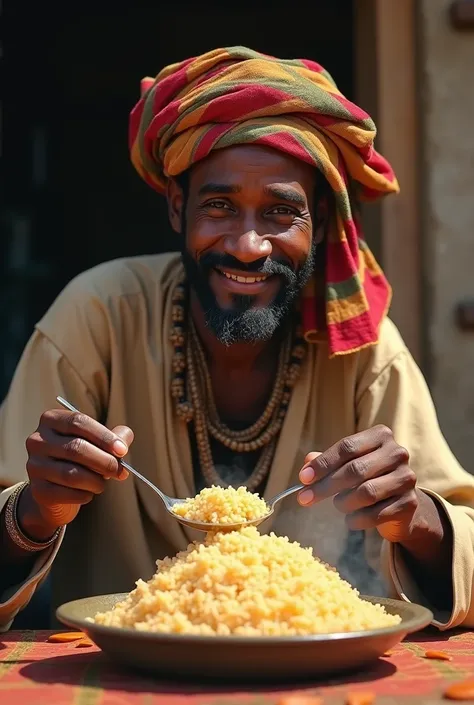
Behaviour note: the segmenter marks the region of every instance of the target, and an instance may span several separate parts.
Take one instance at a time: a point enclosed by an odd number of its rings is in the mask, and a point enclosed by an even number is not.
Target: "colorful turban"
[[[331,355],[350,353],[377,342],[380,323],[387,312],[391,297],[390,287],[364,240],[356,210],[359,200],[371,200],[399,190],[396,178],[388,162],[374,149],[375,125],[366,113],[342,95],[329,74],[318,64],[309,60],[282,60],[240,46],[215,50],[165,68],[155,77],[142,80],[142,96],[130,115],[129,139],[132,163],[148,184],[161,193],[165,191],[167,179],[183,172],[214,150],[242,144],[260,145],[275,148],[314,166],[322,172],[333,191],[335,207],[332,214],[326,246],[325,289],[323,305],[318,305],[315,282],[311,282],[303,294],[301,305],[303,327],[307,341],[318,341],[322,334],[327,338]]]

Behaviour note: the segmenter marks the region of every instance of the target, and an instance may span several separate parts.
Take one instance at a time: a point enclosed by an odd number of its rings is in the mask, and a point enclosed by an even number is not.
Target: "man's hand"
[[[416,477],[409,465],[409,455],[406,449],[397,444],[391,431],[383,426],[378,426],[343,439],[324,453],[311,453],[306,457],[304,466],[300,472],[300,481],[309,487],[299,493],[298,498],[302,505],[307,506],[328,497],[333,497],[336,508],[345,514],[348,528],[355,530],[377,529],[381,536],[391,542],[399,544],[411,571],[423,594],[440,609],[450,611],[453,603],[452,582],[453,535],[450,523],[445,511],[427,494],[416,488]]]
[[[391,431],[383,426],[377,426],[341,440],[324,453],[310,453],[305,460],[305,465],[300,472],[300,481],[309,486],[298,495],[299,504],[307,506],[326,498],[334,497],[334,506],[345,515],[348,528],[355,530],[377,528],[381,536],[392,542],[409,541],[420,527],[426,525],[426,519],[421,510],[420,493],[416,488],[416,477],[409,465],[409,453],[396,442]]]
[[[126,454],[134,436],[130,427],[118,426],[111,431],[89,416],[79,413],[55,409],[43,413],[37,430],[25,441],[28,453],[27,470],[29,478],[29,485],[19,498],[18,516],[21,527],[32,539],[43,540],[57,528],[72,521],[77,515],[81,507],[103,492],[109,479],[124,480],[129,476],[119,463],[118,459]]]

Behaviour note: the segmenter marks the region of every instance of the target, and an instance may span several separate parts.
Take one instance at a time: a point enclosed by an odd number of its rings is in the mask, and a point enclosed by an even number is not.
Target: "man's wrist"
[[[27,485],[22,492],[18,500],[17,513],[17,520],[20,530],[31,540],[39,543],[46,542],[51,538],[59,527],[58,525],[46,520],[42,514],[39,506],[33,498],[29,485]]]
[[[444,511],[434,499],[421,490],[417,490],[419,501],[418,509],[413,521],[413,525],[410,537],[399,543],[405,551],[425,565],[432,565],[445,564],[447,560],[451,561],[452,545],[452,531],[450,523]]]
[[[440,610],[447,611],[452,610],[453,598],[452,563],[453,559],[453,533],[451,524],[442,506],[431,497],[420,490],[420,501],[418,522],[415,517],[412,537],[406,541],[399,543],[402,554],[409,570],[422,593],[433,606]]]

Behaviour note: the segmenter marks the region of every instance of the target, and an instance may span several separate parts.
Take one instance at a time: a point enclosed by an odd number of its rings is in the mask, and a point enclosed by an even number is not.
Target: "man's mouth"
[[[262,282],[269,278],[272,275],[260,274],[252,274],[236,273],[232,271],[218,267],[215,269],[218,273],[224,276],[228,279],[244,284],[253,284],[258,282]]]
[[[250,295],[258,293],[268,286],[268,282],[275,279],[275,275],[269,275],[261,273],[249,273],[215,266],[214,270],[225,288],[232,292],[242,294],[247,293]]]
[[[233,272],[219,268],[216,268],[219,273],[223,275],[228,279],[244,284],[253,284],[257,282],[261,282],[266,280],[269,275],[259,274],[251,275],[253,274],[237,274]]]

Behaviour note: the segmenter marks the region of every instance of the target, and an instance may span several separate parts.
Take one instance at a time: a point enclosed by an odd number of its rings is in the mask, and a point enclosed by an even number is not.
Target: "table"
[[[294,683],[290,685],[259,686],[217,685],[212,686],[188,682],[182,683],[154,680],[113,665],[97,647],[78,648],[76,643],[51,643],[47,641],[50,632],[14,631],[0,635],[0,704],[5,705],[277,705],[291,694],[320,695],[326,705],[343,705],[348,692],[369,691],[377,694],[376,705],[434,705],[448,702],[442,700],[443,689],[450,682],[474,676],[474,632],[466,631],[451,632],[445,635],[432,631],[420,633],[396,647],[391,654],[380,660],[363,673],[320,683]],[[439,649],[451,655],[452,661],[427,660],[424,656],[426,649]]]

